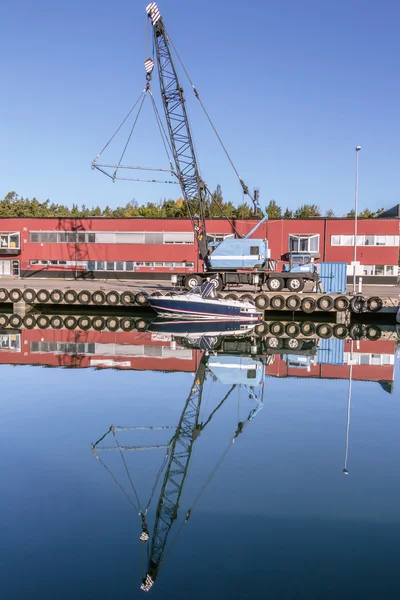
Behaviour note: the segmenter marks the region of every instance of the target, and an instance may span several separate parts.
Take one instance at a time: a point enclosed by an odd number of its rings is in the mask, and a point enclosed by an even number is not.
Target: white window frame
[[[288,246],[289,252],[296,252],[300,253],[305,252],[312,254],[319,253],[320,243],[320,234],[308,234],[300,233],[302,234],[295,233],[291,233],[293,234],[288,234]],[[303,250],[298,249],[293,251],[291,248],[291,238],[297,238],[298,241],[298,245],[300,245],[300,240],[306,239],[308,243],[307,244],[307,249]],[[310,250],[310,242],[312,238],[317,238],[317,250]]]
[[[11,249],[12,250],[19,249],[21,248],[20,243],[20,233],[15,231],[1,231],[0,234],[0,252],[1,254],[1,250],[7,250]],[[10,237],[15,235],[18,236],[18,245],[16,246],[10,246]],[[7,245],[2,245],[1,240],[1,238],[3,238],[6,237],[7,239]]]

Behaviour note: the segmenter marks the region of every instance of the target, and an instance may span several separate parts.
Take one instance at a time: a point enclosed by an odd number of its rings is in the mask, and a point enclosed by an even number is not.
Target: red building
[[[131,279],[149,278],[168,279],[172,273],[183,273],[202,270],[190,221],[182,219],[157,219],[137,218],[112,219],[100,218],[0,218],[0,276],[33,277],[66,277]],[[254,236],[268,238],[270,257],[277,260],[279,270],[289,250],[314,253],[316,260],[348,262],[348,276],[353,275],[354,229],[354,219],[329,219],[319,218],[303,220],[291,219],[271,220],[261,225]],[[356,275],[363,277],[364,283],[397,284],[399,249],[399,233],[400,219],[393,218],[358,220]],[[212,219],[207,222],[208,237],[211,241],[235,234],[231,225],[226,219]],[[233,225],[240,235],[248,233],[257,222],[253,220],[234,220]]]

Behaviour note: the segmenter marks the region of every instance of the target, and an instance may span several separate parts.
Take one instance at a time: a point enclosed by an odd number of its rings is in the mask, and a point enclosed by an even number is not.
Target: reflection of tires
[[[64,324],[65,328],[69,330],[73,330],[76,329],[77,325],[77,319],[73,316],[66,316],[64,320]]]
[[[301,304],[301,308],[304,313],[309,314],[315,311],[316,307],[316,300],[310,297],[307,297],[302,300]]]
[[[344,339],[347,337],[348,333],[348,329],[346,325],[340,324],[336,324],[333,329],[333,333],[334,337],[340,339]]]
[[[112,291],[107,294],[106,299],[107,304],[113,306],[117,305],[120,301],[120,297],[118,293],[116,291]]]
[[[64,323],[62,317],[56,315],[52,317],[51,316],[50,322],[51,328],[55,330],[61,329],[62,328]]]
[[[268,348],[273,349],[280,349],[282,346],[282,340],[274,336],[266,339],[266,344]]]
[[[36,320],[34,316],[28,314],[23,317],[23,324],[25,328],[29,330],[34,328],[36,324]]]
[[[136,294],[135,299],[136,303],[140,306],[143,306],[147,304],[147,294],[144,292],[140,292]]]
[[[128,306],[130,306],[134,305],[135,301],[135,295],[131,292],[127,291],[120,293],[120,298],[123,305]]]
[[[123,318],[122,318],[120,322],[120,326],[123,331],[132,331],[135,327],[135,323],[134,319],[127,317]]]
[[[9,321],[9,317],[8,316],[4,314],[0,314],[0,328],[8,327],[7,326]]]
[[[362,296],[356,296],[351,300],[350,305],[352,312],[359,314],[367,311],[367,304],[365,298]]]
[[[282,278],[274,276],[267,279],[267,286],[270,291],[277,292],[283,289],[284,285],[284,282]]]
[[[197,286],[201,284],[202,280],[203,279],[199,276],[195,274],[190,274],[185,277],[184,281],[184,285],[187,290],[190,290]]]
[[[143,319],[138,319],[135,324],[136,326],[137,331],[145,331],[147,327],[147,324],[145,320]]]
[[[230,300],[238,300],[238,295],[234,293],[228,293],[225,297],[225,299]]]
[[[99,331],[104,330],[105,326],[105,319],[101,316],[97,316],[92,318],[92,327],[97,331]]]
[[[333,336],[333,329],[331,325],[323,323],[317,326],[316,329],[317,336],[323,339],[327,339]]]
[[[41,304],[47,303],[49,301],[50,297],[50,293],[49,291],[44,289],[41,289],[37,292],[36,296],[37,302]]]
[[[314,335],[315,333],[315,326],[313,322],[309,321],[303,321],[300,326],[301,332],[304,336],[308,337]]]
[[[91,299],[91,294],[90,292],[86,290],[83,290],[79,292],[78,297],[78,302],[83,305],[87,305],[90,303]]]
[[[330,311],[334,306],[334,300],[329,296],[322,296],[317,299],[317,307],[322,311]]]
[[[278,296],[273,296],[270,301],[270,305],[272,309],[279,311],[282,310],[285,306],[285,298],[280,295],[276,295]]]
[[[370,340],[375,341],[381,338],[382,332],[380,327],[376,325],[371,325],[366,328],[366,334],[365,332],[366,338]]]
[[[263,322],[256,325],[255,329],[255,333],[259,336],[267,335],[268,333],[269,328],[267,323]]]
[[[67,304],[73,304],[77,301],[78,295],[75,291],[76,290],[67,290],[64,294],[64,299]]]
[[[301,305],[301,301],[299,297],[294,295],[293,295],[286,297],[286,307],[290,310],[294,311],[298,310]]]
[[[29,288],[23,291],[23,298],[26,303],[32,303],[35,301],[36,297],[36,292],[32,289]]]
[[[85,331],[90,329],[91,327],[91,320],[90,318],[86,316],[83,316],[78,319],[78,326],[81,330]]]
[[[255,299],[255,303],[256,307],[262,310],[266,309],[270,306],[270,301],[269,297],[265,294],[259,294]]]
[[[301,277],[294,277],[289,279],[288,279],[286,283],[286,287],[291,291],[295,292],[299,292],[303,290],[305,283],[303,278]]]
[[[37,318],[37,324],[40,329],[47,329],[50,325],[50,318],[45,315],[39,315]]]
[[[103,291],[99,290],[96,291],[91,294],[92,302],[96,305],[103,305],[105,301],[106,297],[105,293]]]
[[[22,297],[22,292],[18,289],[12,289],[9,293],[9,300],[10,298],[11,302],[16,303],[20,301]]]
[[[354,340],[361,340],[364,336],[364,328],[362,324],[357,323],[350,326],[349,333],[350,337]]]
[[[61,290],[57,289],[54,289],[50,294],[50,298],[53,303],[58,304],[62,302],[63,298],[63,294]]]
[[[21,327],[22,322],[22,318],[18,315],[16,314],[14,314],[9,317],[9,326],[16,329]]]
[[[381,310],[383,305],[381,298],[377,297],[370,297],[367,301],[367,307],[368,311],[373,312],[377,312]]]
[[[281,336],[284,332],[284,327],[283,323],[279,322],[273,322],[271,323],[270,324],[270,333],[276,336]]]
[[[285,328],[285,331],[288,336],[292,338],[296,338],[300,333],[300,328],[298,324],[294,323],[288,323]]]
[[[342,312],[348,310],[350,303],[349,299],[344,296],[340,296],[334,299],[334,307],[338,312]]]
[[[0,303],[2,303],[7,302],[9,298],[9,294],[7,289],[3,288],[0,288]]]
[[[106,328],[110,331],[117,331],[119,327],[119,319],[115,317],[108,317],[106,321]]]

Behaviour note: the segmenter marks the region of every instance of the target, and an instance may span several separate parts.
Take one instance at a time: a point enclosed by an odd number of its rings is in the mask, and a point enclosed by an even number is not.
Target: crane
[[[146,95],[150,95],[161,136],[170,161],[170,173],[178,180],[187,209],[202,262],[202,269],[195,273],[177,275],[177,284],[189,290],[199,285],[206,279],[213,279],[217,292],[227,286],[253,285],[261,289],[266,284],[269,290],[276,292],[285,287],[295,292],[302,291],[306,279],[315,281],[319,278],[310,256],[309,266],[302,265],[301,273],[291,265],[289,269],[276,273],[276,261],[270,259],[267,239],[253,237],[262,224],[268,220],[268,216],[259,203],[259,194],[257,188],[252,195],[236,168],[223,143],[204,105],[167,32],[163,18],[155,2],[151,2],[145,9],[153,30],[153,46],[155,54],[145,60],[146,86],[138,100],[128,115],[103,149],[92,162],[92,167],[106,174],[115,182],[119,168],[165,171],[165,169],[120,165],[130,140]],[[207,202],[210,198],[220,206],[216,198],[212,196],[200,173],[193,137],[188,117],[186,101],[183,88],[179,80],[172,52],[177,56],[194,92],[238,179],[244,194],[250,197],[254,205],[255,213],[261,213],[262,217],[250,232],[245,235],[240,235],[232,221],[224,215],[230,223],[236,236],[209,243],[207,238],[206,217]],[[103,164],[98,163],[99,157],[118,132],[138,103],[139,111],[120,159],[117,165]],[[155,104],[150,85],[156,60],[161,96],[168,134],[165,130]],[[105,166],[115,168],[112,175],[104,171]],[[133,179],[133,181],[158,181],[146,179]]]
[[[144,575],[140,588],[146,592],[150,591],[156,580],[165,557],[168,538],[174,523],[178,517],[180,500],[188,472],[194,444],[200,434],[211,421],[216,413],[226,401],[237,385],[246,388],[251,399],[255,401],[255,406],[250,411],[246,419],[238,423],[228,446],[187,512],[184,523],[188,521],[194,508],[234,442],[243,431],[247,423],[254,419],[263,406],[264,381],[265,367],[261,359],[255,357],[229,356],[231,376],[226,379],[228,370],[220,355],[215,358],[206,351],[203,351],[191,388],[174,434],[167,446],[167,459],[164,465],[165,473],[157,506],[146,573]],[[208,371],[212,377],[230,385],[229,390],[217,406],[203,423],[199,422],[199,417],[204,383]],[[141,542],[147,542],[150,537],[146,516],[150,499],[145,509],[138,510],[142,523]],[[100,460],[98,453],[101,450],[109,450],[113,448],[98,446],[111,431],[115,434],[117,428],[111,427],[91,448],[96,457]],[[137,450],[141,447],[126,447],[125,450]],[[117,448],[120,452],[123,448],[118,444]],[[218,370],[222,367],[222,378]]]

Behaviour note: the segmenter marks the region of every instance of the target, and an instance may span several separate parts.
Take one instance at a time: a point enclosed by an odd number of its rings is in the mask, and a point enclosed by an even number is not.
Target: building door
[[[9,260],[0,260],[0,276],[10,276],[11,274],[11,261]]]

